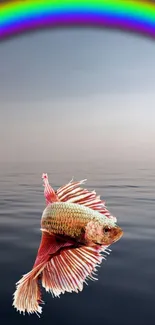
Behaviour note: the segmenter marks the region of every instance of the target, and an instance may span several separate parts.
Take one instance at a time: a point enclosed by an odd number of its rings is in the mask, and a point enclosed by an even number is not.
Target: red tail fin
[[[28,314],[35,313],[39,316],[40,315],[42,311],[42,307],[39,306],[39,303],[44,303],[41,299],[41,293],[38,281],[38,277],[44,268],[46,264],[47,263],[42,263],[42,265],[39,265],[31,271],[23,276],[16,284],[16,290],[13,296],[14,296],[13,306],[21,313],[22,311],[25,315],[25,312],[30,313]]]
[[[35,263],[32,270],[28,273],[23,276],[16,284],[16,290],[14,296],[13,306],[21,313],[22,311],[25,315],[25,311],[30,314],[35,312],[38,316],[42,313],[42,308],[38,305],[43,302],[41,299],[41,291],[39,285],[39,278],[42,277],[42,273],[47,264],[51,259],[53,255],[63,247],[72,246],[74,243],[70,242],[61,241],[57,242],[55,236],[50,235],[44,231],[42,234],[42,238]]]

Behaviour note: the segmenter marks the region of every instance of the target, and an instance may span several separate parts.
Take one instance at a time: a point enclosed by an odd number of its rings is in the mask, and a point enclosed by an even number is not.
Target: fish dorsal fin
[[[43,173],[42,177],[44,182],[44,193],[46,200],[47,205],[53,202],[59,201],[64,202],[70,202],[86,206],[101,213],[102,214],[111,219],[112,219],[116,224],[117,220],[114,216],[112,216],[106,207],[105,202],[97,195],[95,190],[93,191],[88,191],[88,190],[81,187],[81,185],[85,183],[87,179],[75,182],[74,183],[73,179],[68,183],[66,185],[62,186],[58,189],[56,193],[54,191],[50,185],[48,179],[48,175]]]
[[[53,296],[58,296],[67,292],[77,292],[83,290],[83,285],[87,279],[98,280],[93,276],[96,269],[96,267],[100,265],[104,256],[100,253],[104,251],[106,252],[107,246],[102,247],[96,246],[93,247],[83,246],[75,248],[68,248],[60,252],[60,254],[53,257],[51,259],[47,264],[42,273],[42,286],[47,290],[45,291],[51,292]]]
[[[114,221],[115,222],[117,222],[117,219],[113,216],[110,213],[106,207],[105,202],[97,195],[95,190],[93,191],[88,191],[80,186],[86,182],[86,180],[82,180],[74,183],[72,179],[69,183],[61,187],[57,190],[57,195],[59,200],[63,202],[70,202],[79,204],[84,205],[103,214]]]
[[[46,203],[47,205],[53,202],[55,202],[59,201],[57,196],[54,190],[50,185],[48,179],[48,175],[45,173],[42,174],[42,175],[44,190],[44,194],[46,201]]]

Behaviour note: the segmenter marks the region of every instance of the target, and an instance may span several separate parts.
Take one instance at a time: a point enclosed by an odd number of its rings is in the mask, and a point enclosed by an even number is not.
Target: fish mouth
[[[95,242],[95,244],[101,246],[106,245],[110,245],[118,241],[123,235],[123,231],[119,226],[115,225],[115,227],[110,230],[109,236],[106,237],[105,235],[103,239],[101,242],[97,241],[99,242]]]
[[[123,235],[124,234],[122,229],[118,226],[116,226],[113,230],[113,237],[114,235],[113,242],[114,242],[118,241]]]

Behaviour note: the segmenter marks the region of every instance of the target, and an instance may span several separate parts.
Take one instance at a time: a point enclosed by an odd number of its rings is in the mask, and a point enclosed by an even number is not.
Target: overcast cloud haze
[[[97,159],[118,161],[122,160],[155,161],[155,42],[146,38],[116,31],[71,28],[73,29],[40,31],[14,38],[0,44],[0,162],[70,160],[92,160]]]

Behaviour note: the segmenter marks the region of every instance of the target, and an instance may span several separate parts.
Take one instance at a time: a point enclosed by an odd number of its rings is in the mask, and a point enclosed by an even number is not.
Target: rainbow
[[[0,40],[26,31],[45,27],[70,26],[95,26],[99,27],[102,26],[130,31],[143,34],[148,36],[155,37],[155,3],[143,1],[117,0],[29,0],[15,1],[1,2],[0,7]]]

